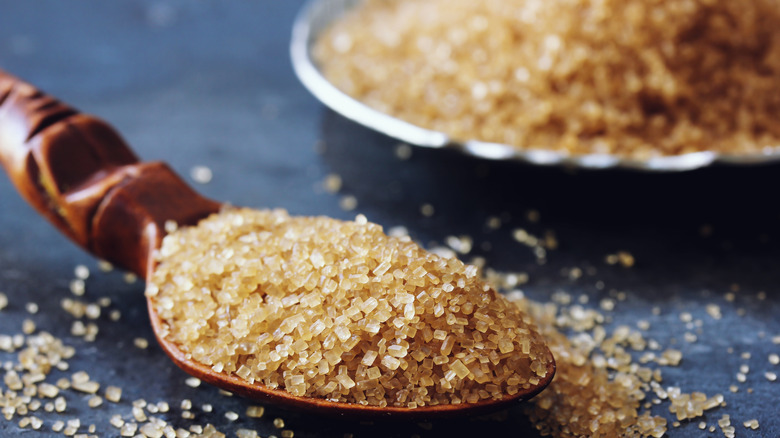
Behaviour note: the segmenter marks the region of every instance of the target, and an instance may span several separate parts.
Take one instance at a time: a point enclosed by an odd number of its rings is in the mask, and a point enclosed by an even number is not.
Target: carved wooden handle
[[[164,222],[173,220],[180,224],[191,224],[220,208],[220,204],[202,197],[195,192],[163,162],[141,163],[115,130],[104,121],[81,113],[30,85],[0,70],[0,161],[20,194],[62,232],[79,245],[97,256],[145,277],[151,266],[151,252],[158,247],[164,233]]]

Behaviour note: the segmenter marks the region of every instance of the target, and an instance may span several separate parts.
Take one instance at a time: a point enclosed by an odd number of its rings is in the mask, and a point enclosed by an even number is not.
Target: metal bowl
[[[616,168],[666,172],[685,171],[722,163],[733,165],[752,165],[780,161],[780,147],[767,148],[759,154],[724,154],[712,151],[703,151],[678,155],[653,157],[646,159],[631,158],[610,154],[592,154],[574,155],[555,150],[535,149],[519,149],[510,145],[473,140],[463,141],[450,138],[446,133],[423,128],[378,111],[343,93],[325,78],[312,56],[312,48],[320,33],[348,10],[361,2],[361,0],[310,0],[304,6],[294,22],[290,51],[294,71],[306,88],[327,106],[345,117],[389,136],[419,147],[456,149],[473,156],[495,160],[516,160],[542,166],[563,166],[588,169],[601,169]]]

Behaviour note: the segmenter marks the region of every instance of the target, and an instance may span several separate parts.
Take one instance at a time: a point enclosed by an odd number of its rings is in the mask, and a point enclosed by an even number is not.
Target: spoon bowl
[[[162,162],[140,162],[114,129],[100,119],[83,114],[11,75],[0,71],[0,160],[20,194],[40,213],[78,245],[96,256],[149,280],[155,267],[155,252],[160,246],[169,220],[181,225],[192,225],[211,214],[220,211],[222,204],[199,195]],[[277,405],[324,414],[375,419],[390,418],[428,419],[493,411],[530,398],[544,389],[552,380],[556,368],[551,353],[546,375],[538,384],[514,394],[475,403],[446,404],[413,408],[372,406],[332,401],[320,398],[295,396],[284,390],[249,382],[233,375],[215,372],[209,367],[190,359],[177,345],[166,339],[163,321],[156,312],[153,297],[147,297],[148,312],[155,335],[162,349],[176,365],[189,374],[215,386],[251,399],[271,402]]]

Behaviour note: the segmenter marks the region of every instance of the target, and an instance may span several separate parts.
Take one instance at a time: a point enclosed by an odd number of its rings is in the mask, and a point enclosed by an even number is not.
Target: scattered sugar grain
[[[339,201],[339,205],[342,210],[347,211],[352,211],[356,209],[358,205],[358,201],[356,197],[352,195],[344,195]]]
[[[87,332],[86,327],[86,326],[82,321],[78,320],[74,321],[71,327],[70,333],[75,336],[85,336]]]
[[[69,288],[72,294],[76,296],[83,296],[86,291],[86,285],[83,279],[78,278],[70,281]]]
[[[91,322],[86,325],[85,330],[86,328],[86,332],[84,336],[84,340],[88,342],[94,342],[98,333],[99,333],[99,329],[97,325]]]
[[[759,427],[759,423],[757,419],[753,419],[743,422],[743,426],[746,428],[752,429],[753,430],[757,430]]]
[[[85,316],[90,319],[97,319],[100,317],[101,311],[100,306],[97,304],[88,304],[86,307],[85,312]]]
[[[246,410],[246,415],[251,418],[259,418],[263,417],[265,410],[266,409],[262,406],[249,406]]]
[[[78,391],[90,394],[95,394],[99,389],[100,385],[98,382],[90,381],[84,382],[72,382],[71,388]]]
[[[79,279],[84,280],[88,278],[90,274],[89,268],[87,266],[83,265],[79,264],[81,265],[77,265],[74,269],[74,275]]]
[[[30,425],[33,430],[40,430],[43,425],[43,421],[39,418],[35,416],[31,416],[30,419]]]
[[[122,394],[122,390],[120,387],[108,385],[106,388],[104,396],[107,400],[111,402],[116,403],[120,402]]]
[[[136,421],[140,423],[147,422],[148,418],[142,407],[137,406],[133,406],[131,410],[133,416]]]
[[[500,228],[502,223],[501,219],[499,217],[495,216],[489,216],[485,224],[488,229],[492,230],[496,230]]]
[[[94,396],[89,398],[88,402],[88,406],[91,408],[96,408],[102,405],[103,403],[103,398],[99,396]]]
[[[111,417],[109,422],[113,427],[117,428],[121,428],[124,424],[125,423],[121,416],[122,415],[116,414]]]
[[[241,428],[236,430],[236,438],[259,438],[257,431],[248,429]]]
[[[609,298],[605,298],[600,301],[599,306],[602,310],[606,311],[610,311],[614,310],[615,305],[615,301]]]
[[[322,186],[327,193],[334,194],[338,193],[341,189],[342,185],[342,179],[340,175],[336,174],[328,174],[322,182]]]
[[[719,306],[715,304],[708,304],[705,308],[708,315],[710,315],[713,319],[718,320],[722,318],[722,315],[721,310]]]
[[[201,184],[206,184],[212,181],[213,175],[212,170],[206,166],[199,165],[191,168],[190,171],[190,176],[192,179],[194,181]]]
[[[626,251],[619,251],[616,253],[607,255],[605,259],[606,263],[612,265],[616,265],[618,264],[623,267],[628,268],[632,267],[635,263],[634,256],[630,253]]]
[[[22,324],[22,332],[27,335],[34,333],[36,329],[36,325],[33,321],[29,319],[25,319]]]
[[[731,424],[730,417],[728,414],[724,414],[718,421],[718,425],[721,429],[724,434],[727,438],[733,438],[735,435],[735,428]]]
[[[148,340],[144,338],[136,337],[133,342],[135,347],[140,349],[144,349],[148,348],[149,344]]]
[[[98,268],[103,272],[109,272],[113,270],[113,265],[109,262],[105,260],[99,260],[98,263]]]
[[[395,155],[398,159],[403,160],[407,160],[411,158],[412,154],[412,148],[409,144],[401,143],[396,145],[394,151],[395,149]]]
[[[67,407],[67,403],[64,397],[60,396],[55,399],[54,404],[54,409],[56,412],[60,412],[60,413],[65,411]]]
[[[138,430],[138,424],[133,422],[126,422],[121,426],[120,431],[120,435],[123,437],[131,437],[135,436],[135,435]]]

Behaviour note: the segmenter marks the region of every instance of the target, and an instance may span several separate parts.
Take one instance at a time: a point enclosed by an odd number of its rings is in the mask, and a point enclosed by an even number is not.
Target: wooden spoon
[[[200,196],[162,162],[140,162],[114,129],[100,119],[83,114],[24,82],[0,70],[0,160],[20,194],[63,233],[80,246],[98,257],[149,279],[155,265],[153,253],[160,245],[165,232],[165,222],[171,220],[181,225],[193,225],[199,220],[220,210],[221,204]],[[294,396],[282,389],[274,389],[255,383],[250,383],[236,376],[215,372],[209,367],[188,359],[177,346],[159,335],[162,324],[150,298],[146,300],[152,326],[161,348],[178,366],[191,375],[216,386],[252,399],[268,401],[279,405],[321,413],[370,418],[394,417],[411,418],[434,418],[492,411],[532,397],[544,389],[551,381],[555,371],[552,354],[546,377],[536,386],[496,400],[413,408],[365,406],[353,403],[333,402],[318,398]]]

